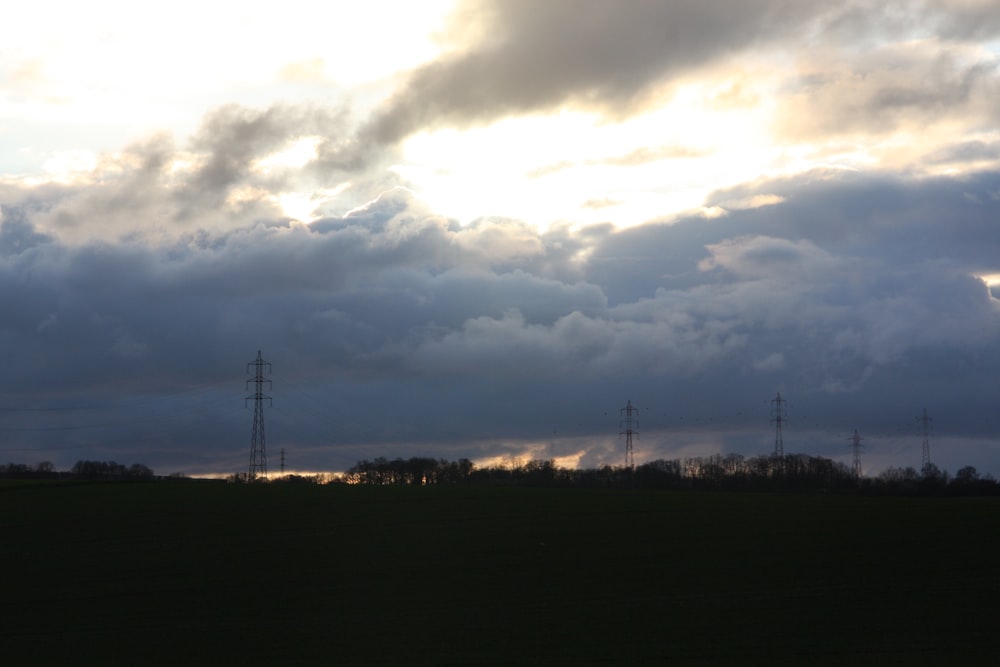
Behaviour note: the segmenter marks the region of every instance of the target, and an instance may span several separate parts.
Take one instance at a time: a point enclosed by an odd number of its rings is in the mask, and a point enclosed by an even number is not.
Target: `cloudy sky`
[[[1000,300],[1000,213],[1000,4],[994,0],[809,2],[786,0],[580,0],[176,2],[155,11],[135,3],[37,1],[6,10],[0,54],[0,340],[6,353],[0,399],[0,461],[73,463],[81,458],[145,463],[160,473],[227,473],[247,470],[253,412],[245,372],[259,349],[272,366],[265,430],[271,471],[284,448],[289,469],[335,471],[376,456],[555,458],[562,465],[622,464],[619,411],[629,400],[640,409],[635,461],[722,453],[767,454],[775,447],[769,402],[779,393],[789,401],[783,448],[850,462],[849,436],[860,430],[865,472],[921,464],[921,410],[932,416],[931,460],[952,472],[965,464],[1000,476]]]

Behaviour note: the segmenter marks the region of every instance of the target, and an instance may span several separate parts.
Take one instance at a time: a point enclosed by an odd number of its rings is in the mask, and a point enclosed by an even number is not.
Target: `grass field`
[[[382,488],[275,484],[250,486],[189,482],[78,484],[8,482],[0,486],[3,573],[0,660],[5,664],[427,664],[958,665],[997,664],[1000,610],[1000,498],[935,499],[460,486]]]

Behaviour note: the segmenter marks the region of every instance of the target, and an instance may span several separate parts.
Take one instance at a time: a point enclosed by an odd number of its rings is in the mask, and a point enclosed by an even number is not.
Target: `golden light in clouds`
[[[995,286],[1000,285],[1000,273],[994,273],[981,275],[978,277],[985,282],[987,286],[991,287]]]
[[[722,76],[718,81],[694,82],[679,87],[645,113],[626,122],[591,113],[562,111],[502,120],[486,126],[421,132],[404,142],[405,161],[395,169],[414,184],[415,191],[436,210],[465,222],[487,213],[529,221],[542,228],[560,220],[586,224],[611,220],[623,228],[672,213],[696,209],[713,189],[760,178],[764,174],[783,170],[788,164],[771,141],[769,107],[747,83],[736,84],[731,77]],[[740,88],[740,99],[752,107],[734,103],[722,104],[718,100],[736,88]],[[605,202],[611,206],[595,206],[594,202]]]
[[[317,136],[307,136],[295,139],[281,150],[255,161],[251,168],[265,175],[277,170],[300,167],[315,159],[317,147],[323,139]]]

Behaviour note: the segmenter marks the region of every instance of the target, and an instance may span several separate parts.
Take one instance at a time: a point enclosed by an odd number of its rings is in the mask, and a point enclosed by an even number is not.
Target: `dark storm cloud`
[[[339,469],[362,457],[407,455],[482,456],[528,451],[541,456],[585,454],[585,461],[616,461],[617,410],[627,398],[643,408],[643,459],[702,448],[760,448],[756,433],[767,430],[767,399],[780,389],[793,402],[802,425],[839,436],[839,428],[868,428],[873,441],[928,406],[951,431],[973,439],[994,436],[1000,310],[977,275],[1000,272],[999,175],[918,181],[819,173],[717,193],[715,203],[771,195],[778,204],[615,231],[610,225],[538,232],[516,221],[486,218],[464,227],[428,211],[399,188],[346,215],[307,226],[270,222],[194,232],[157,244],[137,238],[70,244],[38,227],[48,208],[40,204],[4,204],[0,241],[0,339],[9,351],[3,407],[49,411],[9,412],[3,433],[8,446],[67,464],[87,456],[146,462],[163,472],[195,466],[228,472],[242,467],[249,417],[242,409],[244,368],[260,348],[273,367],[272,443],[297,453],[299,467]],[[1000,462],[974,461],[983,470],[1000,470]]]
[[[855,57],[864,62],[885,59],[882,43],[936,35],[955,44],[1000,35],[1000,24],[993,3],[955,3],[865,2],[832,5],[774,0],[757,0],[735,3],[679,0],[606,2],[602,0],[557,0],[543,3],[515,0],[466,4],[456,14],[449,35],[456,47],[444,57],[415,69],[392,98],[373,117],[361,135],[389,145],[421,129],[484,124],[507,116],[545,112],[562,107],[593,109],[609,117],[623,117],[642,110],[647,99],[682,76],[750,51],[795,51],[803,46],[820,60],[838,61]],[[988,96],[993,86],[992,67],[951,63],[946,48],[936,62],[913,63],[917,69],[886,68],[869,72],[873,80],[860,83],[862,109],[844,109],[852,97],[839,95],[843,86],[859,85],[849,77],[864,75],[860,63],[851,74],[814,82],[809,89],[836,103],[839,110],[864,111],[863,120],[872,121],[877,110],[931,112],[941,104],[964,103],[971,94]],[[928,79],[919,74],[930,63],[932,76]],[[902,75],[901,80],[882,81],[894,72]],[[810,87],[809,79],[788,86]]]
[[[704,64],[807,19],[815,10],[803,3],[764,0],[731,4],[696,2],[631,2],[609,3],[598,0],[560,0],[542,3],[517,0],[476,5],[457,16],[462,21],[483,22],[471,30],[482,33],[469,49],[416,69],[395,97],[375,116],[367,130],[376,139],[390,144],[419,129],[437,127],[445,124],[462,126],[486,122],[509,115],[545,111],[567,104],[594,107],[615,116],[628,113],[652,88],[676,74]],[[470,30],[467,26],[455,26],[455,31]]]

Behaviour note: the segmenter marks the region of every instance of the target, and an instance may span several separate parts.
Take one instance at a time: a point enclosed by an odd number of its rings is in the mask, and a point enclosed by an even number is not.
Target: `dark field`
[[[0,484],[3,578],[0,659],[1,664],[434,664],[959,665],[996,664],[1000,624],[1000,498],[936,499],[457,486],[388,488],[297,485],[248,486],[190,482],[67,484]]]

